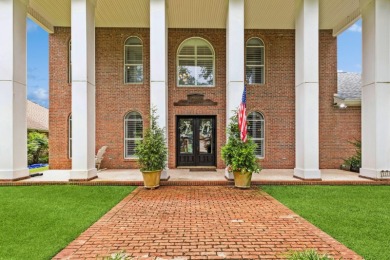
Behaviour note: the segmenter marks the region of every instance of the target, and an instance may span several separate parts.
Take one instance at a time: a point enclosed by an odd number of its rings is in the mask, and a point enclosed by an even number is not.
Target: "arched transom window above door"
[[[178,50],[177,57],[177,86],[191,86],[208,87],[216,85],[214,81],[215,75],[215,55],[214,50],[210,43],[205,40],[201,38],[191,38],[184,41],[180,46]]]

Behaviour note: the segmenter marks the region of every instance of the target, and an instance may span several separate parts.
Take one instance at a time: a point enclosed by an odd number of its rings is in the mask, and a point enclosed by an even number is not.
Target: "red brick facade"
[[[96,150],[104,145],[108,146],[101,168],[133,168],[137,166],[134,160],[124,159],[124,117],[128,111],[139,111],[145,120],[150,107],[149,48],[149,29],[119,28],[96,28]],[[225,167],[219,153],[226,138],[226,97],[226,31],[222,29],[169,29],[168,36],[168,106],[169,168],[176,168],[176,115],[215,115],[217,122],[217,159],[216,164],[219,169]],[[245,30],[245,41],[254,36],[261,38],[265,44],[265,85],[248,85],[248,110],[261,112],[265,119],[265,157],[262,161],[263,168],[295,168],[295,38],[293,30]],[[360,108],[349,108],[343,111],[333,107],[333,94],[337,92],[337,40],[332,35],[331,31],[320,31],[320,168],[338,168],[343,159],[354,152],[353,147],[347,142],[360,137]],[[68,118],[71,112],[71,86],[68,82],[68,47],[70,36],[70,28],[56,28],[55,33],[50,35],[50,166],[54,169],[62,169],[71,168],[71,161],[68,157]],[[211,43],[215,52],[215,88],[176,87],[176,55],[179,45],[186,39],[192,37],[202,37]],[[144,73],[144,84],[124,84],[124,43],[128,36],[137,36],[143,41]],[[201,93],[207,99],[218,102],[217,106],[204,107],[200,106],[174,106],[173,103],[186,98],[190,93]],[[149,123],[144,120],[144,128]]]

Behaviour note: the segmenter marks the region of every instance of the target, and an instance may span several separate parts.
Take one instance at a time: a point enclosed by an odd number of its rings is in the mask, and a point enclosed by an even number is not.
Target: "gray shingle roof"
[[[338,72],[338,96],[343,99],[361,99],[362,78],[360,73],[352,72]]]
[[[27,128],[33,130],[46,131],[47,133],[48,129],[48,109],[28,100],[27,101],[26,109],[27,123]]]

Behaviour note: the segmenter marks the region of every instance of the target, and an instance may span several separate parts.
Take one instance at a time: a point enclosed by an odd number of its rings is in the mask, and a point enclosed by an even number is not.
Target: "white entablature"
[[[226,24],[228,13],[228,0],[166,0],[167,10],[168,28],[227,28]],[[127,27],[150,28],[150,0],[98,0],[96,7],[96,27]],[[245,0],[245,21],[244,23],[245,29],[295,29],[295,0]],[[359,0],[319,0],[319,29],[332,29],[335,36],[361,17],[360,13]],[[30,0],[29,7],[29,16],[38,22],[51,33],[53,26],[68,27],[71,25],[71,0]]]

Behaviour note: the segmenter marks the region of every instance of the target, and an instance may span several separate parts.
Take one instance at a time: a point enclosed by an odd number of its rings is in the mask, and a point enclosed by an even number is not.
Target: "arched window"
[[[125,83],[143,83],[143,48],[142,41],[137,37],[130,37],[126,40],[125,45],[124,70],[125,80],[124,78]]]
[[[214,51],[210,43],[203,39],[199,38],[191,38],[184,41],[181,45],[178,50],[177,57],[177,80],[178,86],[214,86],[214,68],[215,58]]]
[[[137,141],[142,140],[143,138],[143,122],[141,114],[137,112],[133,111],[128,113],[127,113],[124,119],[125,132],[124,135],[124,143],[125,149],[124,154],[125,158],[134,158],[135,156],[135,150]]]
[[[247,41],[246,46],[246,79],[249,84],[264,84],[265,80],[265,59],[264,44],[262,40],[258,38],[252,38]]]
[[[248,114],[247,118],[248,128],[247,126],[248,131],[248,135],[252,137],[253,141],[257,144],[257,147],[255,153],[258,157],[264,157],[265,134],[265,123],[264,118],[262,114],[257,112],[252,112]]]
[[[68,153],[69,159],[72,159],[72,114],[70,114],[68,118]]]
[[[68,53],[68,82],[71,83],[72,83],[72,66],[71,51],[72,47],[71,49],[72,44],[71,46],[71,40],[69,40]]]

